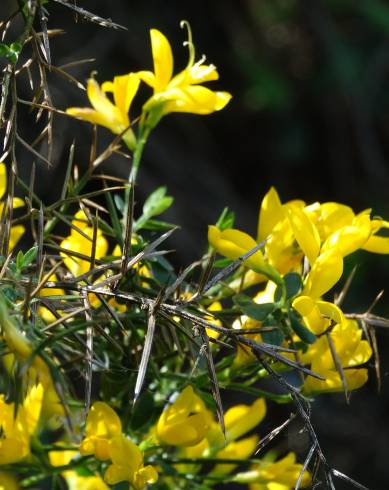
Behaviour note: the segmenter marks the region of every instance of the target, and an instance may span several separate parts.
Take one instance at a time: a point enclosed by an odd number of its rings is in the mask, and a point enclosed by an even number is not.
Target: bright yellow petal
[[[258,227],[258,242],[259,242],[267,238],[273,230],[277,223],[284,219],[285,215],[279,196],[275,188],[272,186],[263,199],[261,205],[259,214]]]
[[[133,476],[129,470],[127,466],[119,466],[112,463],[107,469],[104,475],[104,481],[110,485],[114,485],[120,482],[125,481],[130,481]]]
[[[9,250],[13,250],[24,233],[26,228],[22,225],[15,225],[17,226],[12,226],[10,231]]]
[[[120,434],[111,439],[109,443],[109,451],[110,457],[114,465],[122,466],[127,467],[132,474],[136,472],[140,468],[143,463],[143,456],[138,446],[125,436],[122,434]]]
[[[24,200],[18,197],[14,197],[13,200],[12,205],[14,209],[19,208],[25,206],[25,204]]]
[[[306,279],[306,284],[302,295],[310,296],[315,299],[317,299],[323,295],[333,287],[339,280],[343,272],[343,259],[339,252],[335,249],[331,249],[319,255],[314,264]]]
[[[30,435],[35,432],[38,424],[42,405],[44,392],[42,384],[38,384],[38,385],[31,387],[23,403],[23,412],[21,413],[24,417],[26,423],[27,429]]]
[[[142,490],[148,485],[155,483],[158,479],[158,473],[154,467],[150,465],[140,468],[135,474],[133,484],[136,490]]]
[[[173,57],[170,44],[166,37],[157,29],[151,29],[150,33],[152,52],[154,67],[155,80],[154,85],[154,91],[159,92],[164,91],[172,77],[173,71]]]
[[[216,458],[225,459],[240,459],[243,461],[251,456],[254,452],[259,441],[259,437],[255,435],[240,440],[239,441],[230,443],[223,449],[216,454]],[[235,468],[236,468],[237,464],[217,464],[213,469],[210,474],[213,476],[220,476],[225,475],[229,473]]]
[[[115,76],[113,84],[114,85],[113,90],[114,100],[116,105],[119,109],[122,114],[124,119],[128,116],[128,112],[133,99],[137,92],[139,86],[140,80],[138,76],[134,73],[130,73],[130,74],[122,76]]]
[[[6,192],[7,186],[7,169],[5,163],[1,162],[0,162],[0,199],[2,199]]]
[[[101,116],[105,122],[104,126],[108,128],[116,134],[122,132],[125,128],[129,126],[129,119],[127,114],[124,114],[112,103],[101,89],[98,83],[92,78],[87,81],[87,94],[92,106]]]
[[[265,399],[259,398],[251,405],[237,405],[232,407],[226,411],[224,418],[226,430],[226,436],[227,442],[234,441],[258,425],[262,421],[266,414],[266,404]]]
[[[290,207],[288,210],[288,215],[294,235],[300,247],[308,259],[312,267],[320,251],[320,237],[315,225],[312,222],[306,213],[301,209],[297,207]]]
[[[153,104],[163,104],[163,113],[180,112],[190,113],[202,115],[206,115],[224,108],[228,103],[232,96],[226,92],[215,92],[203,86],[192,85],[179,88],[172,89],[154,97],[145,105],[146,111]]]
[[[110,125],[104,115],[98,112],[93,109],[87,108],[82,108],[72,107],[65,110],[67,114],[76,118],[82,120],[98,125],[106,127],[110,130]]]

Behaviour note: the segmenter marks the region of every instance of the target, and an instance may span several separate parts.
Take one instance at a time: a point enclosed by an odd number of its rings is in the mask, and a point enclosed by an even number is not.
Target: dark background
[[[206,226],[215,221],[225,205],[236,211],[238,228],[255,235],[259,202],[272,184],[276,187],[283,201],[300,197],[308,202],[333,200],[351,205],[356,212],[372,206],[374,213],[389,218],[388,186],[389,182],[389,3],[372,0],[254,0],[170,1],[91,0],[77,2],[80,6],[125,25],[128,31],[115,31],[85,22],[63,6],[49,1],[49,28],[64,28],[68,34],[51,39],[52,56],[54,65],[62,65],[78,59],[96,58],[95,62],[73,67],[68,72],[84,82],[93,69],[101,83],[117,74],[152,68],[148,29],[155,26],[168,37],[173,47],[177,72],[186,65],[187,51],[182,45],[187,34],[178,27],[181,19],[191,22],[198,58],[203,54],[219,68],[220,78],[212,87],[231,92],[234,96],[227,109],[209,116],[176,114],[165,117],[150,138],[141,168],[137,192],[138,210],[146,195],[161,185],[167,185],[169,193],[175,197],[175,204],[165,217],[183,228],[175,236],[176,266],[183,266],[198,258],[206,244]],[[314,403],[314,419],[322,445],[331,465],[373,489],[389,489],[389,468],[388,464],[389,426],[388,333],[381,330],[378,335],[382,374],[382,394],[378,394],[372,369],[368,386],[351,396],[351,404],[347,406],[342,395],[323,396]],[[91,126],[58,115],[55,120],[55,148],[51,170],[38,162],[37,191],[48,202],[55,199],[63,178],[69,145],[76,138],[76,161],[82,168],[88,164]],[[359,265],[350,300],[345,303],[345,311],[365,311],[378,292],[387,285],[389,259],[360,252],[348,262],[348,267]],[[86,95],[58,76],[52,75],[50,81],[55,106],[88,106]],[[121,176],[128,175],[128,163],[115,156],[103,168]],[[33,140],[31,120],[22,108],[18,119],[20,131],[29,142]],[[19,155],[19,172],[28,177],[33,157],[22,150]],[[113,138],[107,130],[99,129],[99,145],[102,149]],[[385,295],[374,312],[389,316],[388,302]],[[10,0],[0,4],[1,18],[15,4]],[[20,85],[21,96],[26,99],[32,97],[28,85]],[[352,488],[340,482],[338,488]],[[283,445],[293,438],[283,437]]]

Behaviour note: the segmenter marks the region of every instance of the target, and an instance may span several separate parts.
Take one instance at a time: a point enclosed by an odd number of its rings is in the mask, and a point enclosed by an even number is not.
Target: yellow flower
[[[83,210],[79,210],[75,215],[72,224],[77,227],[80,231],[78,231],[72,228],[69,236],[64,239],[60,244],[61,248],[90,257],[92,253],[92,248],[93,228],[88,225],[88,220]],[[90,262],[72,255],[69,255],[62,251],[60,255],[64,257],[64,264],[74,276],[82,275],[90,269]],[[106,255],[108,248],[108,243],[101,230],[97,229],[96,243],[95,258],[100,259]]]
[[[170,44],[166,37],[158,29],[150,29],[150,35],[154,68],[154,72],[146,71],[138,72],[138,76],[147,84],[153,88],[154,94],[144,105],[144,111],[151,112],[153,120],[148,122],[153,128],[163,115],[173,112],[185,112],[205,115],[223,109],[231,99],[231,94],[224,92],[215,92],[201,85],[202,83],[218,79],[219,75],[214,65],[203,65],[205,57],[195,63],[195,49],[192,42],[190,30],[187,45],[189,49],[189,60],[185,69],[173,77],[173,56]]]
[[[129,481],[132,486],[135,490],[142,490],[149,484],[155,483],[158,479],[158,474],[155,468],[151,465],[143,466],[143,455],[137,445],[121,434],[110,440],[109,447],[109,455],[112,463],[105,472],[104,479],[108,484],[113,485],[122,481]]]
[[[39,384],[30,388],[25,399],[16,411],[14,402],[9,404],[5,402],[4,395],[0,395],[0,464],[10,464],[21,460],[30,454],[30,437],[36,431],[40,416],[42,406],[43,394],[43,386]]]
[[[389,236],[377,236],[376,233],[383,229],[389,229],[389,222],[387,221],[377,219],[371,221],[371,230],[372,232],[369,238],[364,244],[361,248],[370,252],[382,254],[389,254]]]
[[[101,477],[97,475],[87,476],[82,476],[73,470],[66,470],[61,473],[66,482],[68,490],[109,490],[109,487],[104,482]],[[73,458],[78,454],[77,451],[65,450],[49,451],[49,457],[51,465],[55,467],[69,464]]]
[[[260,398],[255,400],[252,405],[239,404],[234,406],[227,410],[224,416],[225,426],[226,432],[225,430],[227,444],[234,441],[254,428],[262,421],[266,414],[266,404],[264,398]]]
[[[248,483],[250,490],[290,490],[294,489],[302,468],[301,464],[296,463],[296,455],[292,452],[278,461],[274,462],[268,454],[259,464],[253,466],[250,471],[239,473],[234,477],[234,481],[241,483]],[[301,483],[302,488],[307,487],[311,482],[310,474],[306,471],[303,476]]]
[[[119,134],[125,131],[122,137],[125,142],[130,149],[134,148],[136,144],[135,137],[130,126],[130,121],[128,113],[131,103],[137,92],[140,81],[138,75],[131,73],[127,75],[116,76],[113,81],[104,82],[101,88],[94,78],[87,79],[87,95],[93,108],[81,108],[73,107],[66,110],[67,114],[92,123],[103,126],[109,129],[115,134]],[[110,91],[113,95],[114,104],[106,95]]]
[[[4,207],[5,203],[2,200],[6,192],[7,186],[7,172],[6,165],[2,162],[0,162],[0,218],[3,214]],[[9,245],[9,249],[12,250],[16,245],[19,240],[24,233],[25,227],[21,225],[11,226],[10,232]],[[24,206],[24,202],[21,198],[14,197],[12,203],[13,208],[18,208]]]
[[[289,206],[287,210],[288,212],[288,217],[296,240],[304,254],[308,259],[310,264],[313,265],[319,255],[320,247],[320,237],[315,225],[304,210],[297,206]]]
[[[336,325],[332,330],[330,334],[337,356],[342,367],[347,386],[348,391],[354,390],[364,385],[368,378],[368,374],[367,369],[358,367],[367,362],[370,358],[372,354],[372,350],[369,344],[366,340],[362,340],[362,331],[355,320],[345,320],[341,323]],[[311,370],[323,376],[326,380],[320,380],[309,376],[306,378],[302,389],[305,394],[310,394],[342,391],[344,388],[342,384],[342,380],[335,364],[329,344],[326,336],[322,336],[313,344],[309,346],[307,352],[300,357],[304,363],[311,363]]]
[[[85,437],[81,443],[80,448],[80,453],[83,455],[94,455],[97,459],[102,460],[110,459],[109,447],[109,443],[111,439],[121,434],[122,428],[120,419],[114,410],[110,406],[103,402],[96,402],[92,405],[86,421]]]
[[[199,443],[205,436],[210,426],[210,415],[203,402],[194,392],[192,386],[187,386],[175,400],[172,404],[167,407],[162,413],[157,423],[156,432],[158,439],[163,443],[176,446],[193,446]]]
[[[315,300],[308,296],[299,296],[293,301],[292,306],[303,318],[304,323],[315,335],[319,335],[326,331],[332,322],[339,324],[345,321],[342,311],[334,304],[330,302]]]
[[[17,478],[12,474],[8,472],[0,471],[0,490],[20,490],[20,486],[19,486]]]
[[[257,246],[257,244],[251,236],[241,231],[234,229],[227,229],[222,231],[215,226],[211,225],[208,228],[208,240],[211,246],[222,255],[230,259],[234,260],[248,252]],[[278,273],[274,268],[267,263],[263,256],[262,252],[259,250],[244,261],[244,264],[260,274],[264,274],[272,279],[276,282],[280,280]],[[262,280],[266,280],[264,276]]]
[[[253,436],[229,443],[225,448],[221,450],[216,454],[216,458],[225,459],[240,459],[243,461],[250,457],[254,452],[257,446],[259,439],[258,435],[253,435]],[[214,476],[218,476],[225,475],[229,473],[235,469],[239,465],[235,464],[220,463],[216,465],[211,471],[210,475]]]

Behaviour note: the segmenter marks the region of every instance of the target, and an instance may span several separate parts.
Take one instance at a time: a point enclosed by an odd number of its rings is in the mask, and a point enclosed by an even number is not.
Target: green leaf
[[[38,251],[38,246],[34,245],[36,246],[31,247],[24,255],[21,269],[22,268],[28,267],[35,259],[37,255]]]
[[[275,330],[267,332],[263,332],[261,335],[263,341],[269,344],[280,346],[283,342],[285,337],[283,333],[280,329],[275,329]]]
[[[254,319],[258,321],[263,321],[274,311],[275,307],[275,303],[267,303],[259,304],[255,303],[252,299],[245,295],[238,295],[233,298],[234,303],[241,308],[244,314],[250,318]]]
[[[16,265],[17,269],[21,270],[23,269],[23,265],[24,255],[22,251],[20,250],[17,255],[16,260]]]
[[[289,299],[293,297],[299,293],[302,287],[302,280],[301,275],[295,272],[290,272],[284,276],[284,280],[286,292],[286,299]]]
[[[300,339],[309,344],[313,344],[317,339],[317,337],[307,328],[303,325],[302,324],[298,318],[294,313],[290,312],[289,315],[290,323],[293,330]]]
[[[149,219],[153,217],[161,214],[171,206],[174,200],[172,196],[166,196],[166,187],[160,187],[149,196],[145,202],[143,208],[143,213],[141,217],[136,221],[135,225],[135,229],[140,229],[146,224]]]

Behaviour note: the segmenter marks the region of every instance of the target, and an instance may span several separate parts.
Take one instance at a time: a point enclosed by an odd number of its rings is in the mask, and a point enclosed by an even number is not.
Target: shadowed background
[[[191,23],[198,59],[203,54],[219,68],[220,80],[211,87],[231,92],[234,96],[227,109],[209,116],[174,114],[164,118],[149,140],[141,167],[136,196],[139,208],[147,194],[164,184],[176,201],[164,218],[181,226],[173,241],[176,250],[175,263],[179,268],[198,258],[206,245],[207,225],[215,222],[222,209],[227,205],[236,212],[236,226],[255,235],[259,202],[272,184],[276,187],[283,201],[298,198],[308,201],[337,201],[351,205],[356,212],[372,206],[374,213],[389,217],[388,185],[389,181],[389,5],[375,0],[248,0],[176,1],[85,0],[78,5],[128,27],[127,31],[115,31],[85,22],[63,6],[49,1],[49,28],[64,28],[68,33],[53,38],[51,44],[53,63],[59,66],[80,59],[95,58],[94,62],[75,66],[67,71],[83,82],[94,69],[99,83],[116,75],[152,67],[148,29],[154,27],[159,29],[171,40],[177,71],[186,65],[187,51],[182,45],[187,33],[179,28],[179,20],[186,19]],[[382,376],[382,392],[379,397],[372,368],[369,385],[351,396],[351,406],[345,404],[343,395],[323,396],[314,403],[314,419],[323,448],[333,466],[373,489],[386,489],[389,476],[387,460],[389,387],[388,372],[389,341],[387,332],[378,331]],[[50,171],[38,161],[37,192],[49,202],[54,200],[62,183],[69,146],[75,137],[77,164],[85,169],[89,159],[90,125],[56,115],[54,129],[56,142]],[[347,262],[347,270],[358,263],[358,270],[345,311],[364,312],[388,281],[388,258],[359,253]],[[85,94],[68,82],[53,74],[50,80],[54,105],[60,108],[88,105]],[[129,162],[114,156],[103,168],[123,177],[127,176]],[[21,109],[18,125],[26,140],[32,142],[31,121],[27,112]],[[19,155],[19,171],[28,179],[33,157],[23,150]],[[113,138],[108,131],[99,128],[99,147],[104,148]],[[384,297],[374,311],[378,314],[389,316],[388,302]],[[0,7],[1,18],[11,10],[12,0],[6,0]],[[32,93],[27,85],[19,87],[22,98],[29,99]],[[293,438],[286,434],[278,439],[285,450]],[[269,412],[267,430],[273,427]],[[303,443],[300,458],[309,447]],[[336,488],[352,488],[341,483]]]

